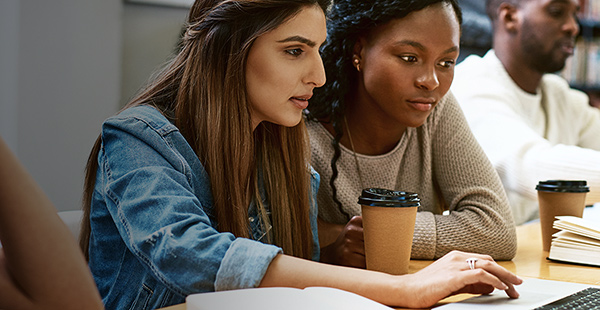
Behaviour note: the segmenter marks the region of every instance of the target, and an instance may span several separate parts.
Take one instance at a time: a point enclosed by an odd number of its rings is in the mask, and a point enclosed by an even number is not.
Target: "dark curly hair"
[[[327,30],[328,38],[322,49],[322,56],[328,82],[322,87],[314,90],[314,95],[310,102],[308,117],[310,121],[326,120],[332,124],[335,132],[332,144],[334,154],[331,161],[332,175],[329,183],[332,189],[333,199],[338,206],[340,211],[349,218],[348,214],[341,208],[341,203],[337,198],[337,190],[334,183],[338,175],[337,162],[341,154],[339,142],[343,135],[342,122],[346,107],[345,106],[346,97],[355,86],[356,80],[356,71],[352,63],[352,58],[355,44],[360,37],[376,27],[395,19],[403,18],[412,12],[421,10],[436,3],[447,3],[453,7],[460,25],[462,21],[462,13],[457,0],[334,0],[328,15]]]

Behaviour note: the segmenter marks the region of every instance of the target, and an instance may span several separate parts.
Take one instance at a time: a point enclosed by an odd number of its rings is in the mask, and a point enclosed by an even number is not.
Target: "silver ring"
[[[465,261],[467,262],[469,267],[471,270],[475,269],[475,265],[478,260],[477,258],[469,258]]]

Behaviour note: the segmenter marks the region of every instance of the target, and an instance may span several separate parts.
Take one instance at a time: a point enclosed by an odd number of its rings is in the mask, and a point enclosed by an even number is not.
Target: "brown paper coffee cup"
[[[408,273],[416,215],[419,204],[419,200],[416,194],[411,193],[378,189],[365,189],[358,202],[362,205],[363,228],[366,262],[367,269],[399,275]],[[369,197],[369,193],[364,191],[376,192],[378,197]]]
[[[589,191],[586,181],[550,180],[548,181],[540,181],[536,187],[538,191],[539,212],[542,237],[542,248],[545,252],[550,250],[552,239],[552,235],[558,231],[552,227],[556,216],[570,215],[571,216],[582,217],[585,206],[585,200],[587,191]]]

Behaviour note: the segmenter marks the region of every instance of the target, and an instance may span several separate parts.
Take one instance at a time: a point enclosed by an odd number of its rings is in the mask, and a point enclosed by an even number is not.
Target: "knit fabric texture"
[[[356,153],[366,187],[377,187],[418,193],[421,203],[417,215],[411,255],[413,259],[436,259],[453,250],[457,250],[488,254],[499,260],[512,259],[516,252],[516,235],[514,223],[504,190],[497,174],[473,136],[453,95],[449,93],[436,106],[424,125],[417,128],[408,128],[395,148],[386,154],[371,156]],[[319,122],[307,121],[312,154],[311,163],[322,177],[318,195],[319,218],[327,222],[345,224],[348,220],[334,203],[329,183],[332,173],[330,163],[334,152],[332,144],[333,137]],[[361,214],[361,207],[357,202],[362,190],[354,157],[352,150],[341,145],[342,154],[337,163],[339,174],[335,182],[338,197],[344,211],[352,216]],[[445,209],[450,211],[448,215],[441,214]]]

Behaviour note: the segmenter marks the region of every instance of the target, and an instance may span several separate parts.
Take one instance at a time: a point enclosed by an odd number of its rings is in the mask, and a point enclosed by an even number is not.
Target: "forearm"
[[[457,293],[485,294],[497,289],[507,290],[507,294],[514,299],[519,296],[512,285],[522,283],[520,279],[492,261],[489,256],[454,251],[434,263],[414,274],[395,276],[383,273],[359,269],[329,265],[288,256],[282,254],[277,256],[271,263],[260,284],[261,288],[277,286],[303,288],[311,286],[318,286],[331,287],[349,291],[389,306],[416,308],[429,308],[441,299]],[[480,270],[470,270],[465,260],[471,257],[478,257]]]
[[[102,306],[98,292],[82,254],[70,232],[58,216],[54,207],[32,178],[28,174],[0,138],[0,238],[6,258],[6,272],[10,273],[10,280],[3,285],[14,285],[14,292],[18,292],[30,302],[29,306],[36,308],[53,309],[100,309]],[[8,291],[2,290],[0,294],[0,301],[17,300],[14,296],[3,296]]]
[[[402,305],[402,302],[408,302],[408,291],[399,280],[402,276],[392,276],[387,274],[360,269],[329,265],[297,258],[285,255],[278,255],[271,263],[267,271],[260,284],[261,287],[273,287],[277,286],[303,288],[313,286],[333,287],[352,292],[384,304],[391,305]]]
[[[489,254],[496,259],[512,259],[516,252],[516,235],[514,222],[505,192],[497,173],[470,130],[457,104],[447,104],[444,116],[446,119],[440,120],[434,143],[433,169],[435,182],[439,186],[438,199],[444,203],[450,212],[449,215],[434,214],[428,217],[421,216],[417,219],[418,231],[434,231],[429,233],[435,240],[435,259],[454,249],[465,251]],[[436,210],[431,206],[428,210]]]
[[[440,215],[435,215],[436,219],[437,233],[439,237],[437,241],[435,258],[438,258],[453,250],[458,250],[467,252],[471,252],[489,255],[496,260],[512,260],[516,254],[517,245],[516,234],[514,223],[508,212],[503,216],[493,211],[487,214],[477,210],[466,210],[451,212],[451,214],[446,216]]]
[[[518,177],[507,178],[512,181],[508,185],[524,195],[535,198],[536,196],[535,186],[540,180],[555,179],[578,179],[587,180],[592,190],[600,190],[600,151],[599,151],[561,144],[557,145],[539,144],[535,147],[528,148],[522,157],[515,154],[512,163],[507,161],[506,166],[510,174]]]

